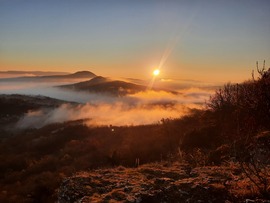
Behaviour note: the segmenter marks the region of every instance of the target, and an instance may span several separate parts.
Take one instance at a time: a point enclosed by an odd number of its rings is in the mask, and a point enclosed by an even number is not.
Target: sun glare
[[[158,76],[160,74],[160,70],[159,69],[155,69],[153,72],[154,77],[155,76]]]

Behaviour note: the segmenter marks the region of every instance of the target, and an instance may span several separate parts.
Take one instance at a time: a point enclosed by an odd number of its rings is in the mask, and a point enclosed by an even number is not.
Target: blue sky
[[[154,67],[158,67],[162,58],[166,56],[161,68],[161,76],[169,78],[227,81],[235,81],[247,79],[255,65],[256,61],[270,63],[270,0],[200,0],[158,1],[151,0],[145,1],[112,1],[61,0],[48,1],[37,0],[33,1],[21,0],[0,0],[0,70],[49,70],[73,72],[79,70],[89,70],[101,75],[117,77],[133,77],[148,78]]]

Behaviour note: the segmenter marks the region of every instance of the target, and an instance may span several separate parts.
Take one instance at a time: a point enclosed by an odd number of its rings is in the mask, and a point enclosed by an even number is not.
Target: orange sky
[[[160,66],[161,70],[160,78],[189,79],[216,82],[235,82],[250,78],[252,71],[255,67],[256,61],[270,63],[270,13],[270,2],[265,0],[251,1],[215,1],[211,0],[201,1],[149,1],[145,2],[119,1],[112,2],[90,1],[34,1],[30,0],[24,1],[9,1],[5,0],[0,2],[0,71],[9,70],[26,70],[75,72],[81,70],[88,70],[100,75],[111,77],[125,77],[150,79],[153,69]]]

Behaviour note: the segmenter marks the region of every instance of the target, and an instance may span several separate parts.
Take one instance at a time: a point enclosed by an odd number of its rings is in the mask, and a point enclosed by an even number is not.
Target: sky
[[[157,66],[161,71],[159,78],[186,79],[216,82],[242,81],[251,77],[251,73],[257,61],[261,64],[265,59],[268,68],[270,63],[270,0],[171,0],[165,1],[155,0],[137,1],[124,0],[4,0],[0,0],[0,71],[13,70],[26,70],[75,72],[81,70],[89,70],[98,75],[113,77],[123,77],[147,79],[151,77],[151,73]]]

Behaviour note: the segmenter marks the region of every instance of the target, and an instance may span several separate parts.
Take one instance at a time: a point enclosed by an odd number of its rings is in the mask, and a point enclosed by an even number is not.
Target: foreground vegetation
[[[173,192],[178,191],[182,187],[184,192],[192,193],[193,189],[187,191],[179,182],[181,178],[192,178],[195,172],[199,178],[204,173],[209,179],[211,170],[223,171],[218,173],[216,182],[197,182],[200,187],[210,187],[213,183],[218,190],[214,189],[216,195],[223,195],[225,200],[237,202],[249,198],[270,199],[270,176],[269,172],[270,156],[270,72],[263,69],[258,68],[259,76],[241,84],[228,84],[216,92],[207,103],[207,108],[203,110],[194,110],[188,115],[176,120],[164,119],[157,125],[118,127],[113,126],[99,127],[86,127],[82,121],[52,124],[39,129],[29,129],[18,131],[10,131],[5,128],[7,119],[2,116],[0,151],[0,189],[0,202],[53,202],[57,200],[66,201],[74,195],[72,191],[64,193],[61,189],[68,188],[68,181],[62,184],[63,179],[70,176],[79,171],[87,171],[91,169],[116,167],[121,165],[125,174],[131,171],[124,167],[139,167],[133,173],[143,177],[147,170],[154,171],[148,174],[151,187],[161,187],[167,180],[160,178],[170,178],[172,182],[178,181],[179,185],[175,183],[175,190],[171,190],[172,198],[180,198],[178,193],[173,196]],[[164,171],[178,173],[177,177],[160,176],[157,164]],[[85,178],[97,175],[98,171],[78,174],[72,178],[80,177]],[[212,199],[217,197],[206,192],[203,198],[190,200],[194,201]],[[160,193],[153,193],[154,197],[151,201],[167,199]],[[143,166],[143,164],[156,162],[156,166],[149,165]],[[109,170],[113,181],[114,169]],[[209,171],[205,174],[203,171],[208,167]],[[123,193],[122,189],[116,193]],[[57,196],[61,194],[70,196]],[[31,105],[24,110],[29,110]],[[7,110],[2,105],[0,108]],[[88,198],[94,198],[88,194]],[[9,107],[10,111],[15,108]],[[35,109],[40,107],[34,105]],[[84,197],[79,195],[78,199]],[[60,193],[57,191],[60,186]],[[187,196],[185,200],[191,197]]]

